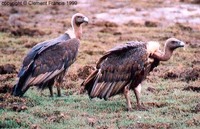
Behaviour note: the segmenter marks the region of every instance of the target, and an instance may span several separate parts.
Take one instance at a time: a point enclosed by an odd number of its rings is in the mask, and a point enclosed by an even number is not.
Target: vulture
[[[112,96],[116,95],[120,93],[123,93],[125,97],[128,111],[132,111],[131,100],[130,102],[129,92],[131,89],[134,91],[136,98],[137,106],[136,106],[138,110],[148,110],[140,101],[141,84],[140,84],[153,69],[158,66],[160,61],[165,61],[169,60],[172,55],[174,50],[180,47],[184,47],[184,42],[181,41],[175,38],[170,38],[165,41],[164,51],[161,51],[159,43],[151,41],[149,42],[144,42],[132,41],[122,45],[115,47],[104,54],[99,60],[96,65],[96,70],[89,75],[86,79],[81,85],[81,93],[86,91],[91,99],[96,97],[102,99],[102,98],[106,100]]]
[[[83,23],[87,24],[88,22],[88,18],[82,14],[81,13],[77,13],[72,16],[71,23],[72,29],[68,29],[65,33],[58,37],[54,39],[46,41],[39,43],[32,48],[26,56],[23,61],[22,67],[18,75],[19,78],[17,83],[14,85],[12,94],[15,96],[23,96],[24,93],[28,90],[30,86],[36,86],[40,89],[42,90],[45,88],[49,88],[50,92],[50,95],[53,96],[53,88],[54,82],[57,87],[57,90],[58,96],[61,96],[60,84],[61,84],[64,76],[69,67],[73,64],[77,56],[81,37],[82,35],[82,27]]]

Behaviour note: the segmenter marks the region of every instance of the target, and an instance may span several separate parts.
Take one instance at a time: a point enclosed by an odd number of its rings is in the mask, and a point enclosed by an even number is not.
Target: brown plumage
[[[162,53],[159,48],[159,44],[156,42],[146,42],[148,43],[140,42],[130,42],[123,45],[118,46],[108,51],[104,56],[100,58],[96,66],[96,70],[83,82],[81,90],[87,90],[90,98],[98,97],[99,98],[104,98],[106,101],[110,97],[120,93],[124,93],[127,103],[127,107],[130,111],[132,108],[129,96],[129,90],[133,89],[136,96],[137,102],[137,106],[140,110],[144,110],[145,108],[140,102],[139,98],[141,87],[140,83],[144,80],[150,71],[159,64],[159,61],[164,61],[168,60],[171,56],[173,52],[173,50],[179,47],[183,47],[184,43],[174,38],[169,38],[165,44],[165,49]]]
[[[56,84],[58,93],[58,96],[61,96],[60,85],[66,72],[71,64],[74,62],[77,56],[81,37],[82,33],[82,24],[84,23],[88,23],[88,18],[83,15],[83,14],[78,13],[74,15],[73,16],[71,21],[72,29],[73,30],[69,30],[64,34],[62,35],[57,38],[47,41],[45,41],[34,46],[26,56],[24,59],[22,67],[18,75],[19,79],[16,85],[14,86],[13,91],[13,95],[18,96],[23,96],[23,95],[29,88],[29,87],[34,85],[38,87],[40,89],[49,88],[51,96],[53,96],[53,92],[52,88],[55,81]]]

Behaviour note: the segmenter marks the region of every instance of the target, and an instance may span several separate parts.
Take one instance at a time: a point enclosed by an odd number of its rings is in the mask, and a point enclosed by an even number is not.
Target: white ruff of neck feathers
[[[71,20],[71,25],[74,32],[74,21],[75,17],[74,14]]]
[[[150,41],[148,42],[147,43],[147,50],[149,54],[152,54],[160,49],[160,45],[159,42],[154,41]]]
[[[67,33],[68,34],[70,38],[76,38],[75,32],[74,29],[75,31],[74,27],[73,22],[74,24],[74,17],[73,15],[71,22],[71,24],[72,28],[70,28],[64,33]]]
[[[64,33],[68,34],[71,39],[74,38],[76,38],[74,31],[71,27],[70,29],[69,29]]]

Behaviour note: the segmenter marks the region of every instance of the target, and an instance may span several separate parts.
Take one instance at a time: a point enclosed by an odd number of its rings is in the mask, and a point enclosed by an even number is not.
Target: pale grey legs
[[[136,97],[137,105],[136,109],[139,110],[143,111],[148,109],[142,104],[141,105],[140,98],[141,88],[141,84],[139,84],[134,90],[135,95]]]
[[[61,91],[60,84],[61,83],[57,82],[55,84],[57,88],[57,91],[58,97],[61,97]]]
[[[130,111],[132,111],[132,108],[129,94],[129,89],[127,85],[124,90],[124,95],[126,99],[127,106],[127,110]]]
[[[141,84],[139,84],[134,90],[134,91],[136,98],[137,104],[136,109],[138,110],[140,110],[143,111],[148,109],[142,104],[141,105],[140,98],[141,88]],[[129,92],[130,92],[128,86],[126,86],[124,90],[124,95],[126,99],[127,106],[127,110],[130,111],[132,111],[132,108],[130,99]]]

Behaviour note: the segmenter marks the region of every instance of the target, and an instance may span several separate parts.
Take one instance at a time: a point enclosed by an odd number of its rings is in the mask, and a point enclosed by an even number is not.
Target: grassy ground
[[[150,24],[129,22],[129,23],[120,25],[116,23],[97,20],[93,15],[96,10],[99,13],[111,9],[127,5],[134,8],[139,7],[152,8],[159,5],[164,6],[163,1],[158,1],[146,3],[137,1],[124,3],[122,2],[116,5],[106,2],[103,6],[99,6],[103,1],[94,2],[90,12],[84,6],[77,9],[70,7],[66,10],[60,6],[54,7],[39,6],[40,8],[31,7],[27,6],[22,8],[4,8],[0,16],[3,22],[0,27],[0,69],[4,68],[7,64],[13,65],[11,71],[5,74],[0,74],[0,128],[145,128],[199,128],[200,124],[200,93],[200,48],[200,29],[198,25],[193,25],[178,23],[167,25],[164,20],[157,22],[151,21]],[[138,40],[147,41],[151,40],[160,41],[163,46],[165,40],[170,37],[175,37],[184,41],[187,45],[186,50],[179,49],[174,53],[172,58],[167,62],[162,62],[161,65],[154,70],[142,85],[142,94],[141,99],[145,106],[149,107],[149,111],[139,111],[127,112],[125,108],[126,104],[124,96],[118,95],[107,101],[96,99],[90,100],[86,94],[79,95],[77,92],[81,83],[92,70],[98,60],[104,52],[116,45],[131,40]],[[56,89],[54,89],[55,94],[53,98],[49,98],[49,91],[45,90],[41,93],[34,87],[29,89],[23,98],[14,97],[9,94],[9,92],[16,81],[18,72],[23,58],[30,48],[37,43],[55,37],[64,32],[70,23],[70,16],[76,12],[82,12],[91,19],[91,23],[87,26],[83,28],[84,32],[77,61],[73,64],[66,76],[62,86],[62,97],[56,97]],[[17,28],[10,27],[7,23],[9,17],[16,10],[20,15],[24,17],[22,21],[28,25],[28,33],[26,28]],[[131,92],[132,104],[135,109],[135,96]]]

